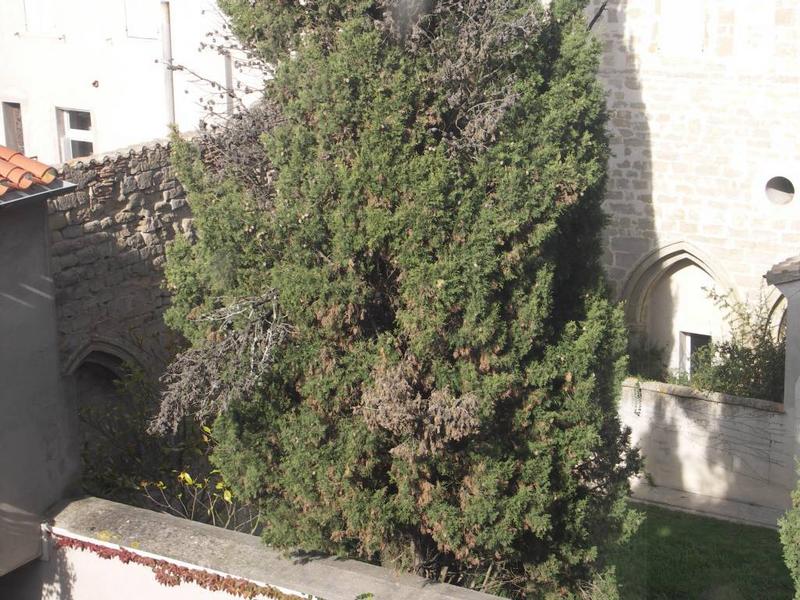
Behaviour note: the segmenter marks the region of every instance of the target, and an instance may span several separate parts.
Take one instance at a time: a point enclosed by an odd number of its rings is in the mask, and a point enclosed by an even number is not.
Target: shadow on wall
[[[682,329],[699,334],[720,334],[711,323],[721,315],[700,287],[711,284],[719,290],[733,289],[723,271],[689,241],[660,240],[656,227],[659,197],[654,182],[665,175],[654,171],[654,139],[659,138],[659,128],[669,128],[669,121],[650,122],[646,103],[649,81],[660,82],[660,93],[664,93],[664,81],[653,58],[662,51],[659,36],[675,35],[658,16],[665,3],[610,0],[602,17],[595,27],[605,46],[600,76],[607,90],[612,154],[605,207],[610,217],[607,233],[606,265],[608,274],[618,295],[627,301],[626,311],[634,343],[668,346],[671,366],[678,367],[681,359]],[[657,394],[642,394],[621,417],[634,431],[634,441],[643,448],[646,469],[656,485],[703,494],[706,509],[713,514],[726,499],[751,502],[758,498],[769,501],[759,490],[787,469],[780,447],[783,414],[768,416],[698,400],[689,402],[665,400]],[[658,154],[672,153],[679,157],[682,149],[658,145]],[[682,120],[681,106],[677,103],[669,119]],[[592,15],[602,2],[594,1],[590,10]],[[690,320],[704,312],[696,326]]]
[[[595,14],[605,3],[605,12],[594,27],[604,46],[599,76],[607,92],[611,153],[605,207],[609,217],[606,233],[605,263],[608,275],[617,296],[623,297],[623,285],[644,257],[659,247],[653,203],[653,177],[651,135],[639,72],[639,62],[634,39],[628,30],[629,3],[637,4],[631,0],[610,0],[606,3],[593,0],[590,6],[590,14]],[[634,441],[645,450],[645,469],[648,469],[647,442],[648,432],[637,423],[634,428]],[[657,414],[653,416],[661,421],[665,432],[676,432],[672,440],[664,439],[665,445],[677,447],[677,431],[665,413]],[[646,347],[646,332],[643,327],[633,326],[631,332],[631,348]],[[671,298],[665,298],[660,309],[672,313]],[[624,425],[634,425],[623,416]],[[674,481],[679,488],[682,482]]]
[[[191,216],[184,191],[170,167],[168,145],[154,144],[116,155],[67,164],[63,168],[63,177],[75,183],[75,190],[48,203],[50,251],[58,319],[58,341],[63,379],[72,413],[123,414],[128,402],[117,392],[113,381],[122,374],[121,363],[128,363],[143,371],[155,381],[181,343],[180,336],[169,330],[162,319],[171,295],[164,287],[165,246],[177,235],[192,235]],[[115,434],[102,419],[93,432],[108,436]],[[79,435],[84,452],[92,447],[85,426]],[[109,444],[124,453],[123,444]]]
[[[125,361],[135,362],[157,376],[182,340],[163,323],[163,314],[170,301],[170,293],[163,287],[166,244],[177,235],[192,234],[191,216],[184,192],[169,163],[169,147],[158,144],[122,154],[64,166],[63,176],[77,185],[76,190],[50,203],[48,219],[51,232],[51,254],[58,312],[59,344],[65,373],[72,374],[84,356],[96,346],[116,347],[122,352],[109,352]]]
[[[56,548],[53,544],[49,544],[49,555],[44,559],[36,560],[0,578],[0,598],[12,600],[75,600],[73,591],[76,583],[76,576],[63,551]]]

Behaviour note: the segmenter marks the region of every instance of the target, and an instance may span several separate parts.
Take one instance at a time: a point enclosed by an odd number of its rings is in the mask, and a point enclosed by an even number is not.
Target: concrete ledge
[[[686,398],[711,402],[745,407],[770,412],[781,413],[785,412],[783,404],[770,401],[701,390],[686,386],[653,381],[641,381],[630,376],[623,383],[623,387],[634,389],[638,385],[642,391],[650,391],[682,398]]]
[[[100,499],[91,497],[70,502],[51,517],[51,528],[57,535],[93,541],[233,576],[328,600],[352,600],[359,594],[370,593],[378,600],[490,600],[498,597],[450,585],[432,582],[416,576],[396,573],[387,569],[353,560],[330,558],[291,558],[269,548],[257,537]]]

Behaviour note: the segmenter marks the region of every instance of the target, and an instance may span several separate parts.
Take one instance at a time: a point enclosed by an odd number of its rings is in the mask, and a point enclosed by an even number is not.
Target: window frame
[[[680,330],[679,335],[679,370],[687,375],[691,380],[692,372],[692,359],[695,353],[701,348],[713,343],[713,337],[709,334],[700,333]]]
[[[23,106],[23,102],[16,100],[5,99],[0,102],[0,118],[2,119],[3,135],[3,141],[4,145],[25,155],[25,138],[24,123],[22,118]],[[16,106],[19,112],[19,131],[13,130],[10,136],[9,127],[9,113],[6,108],[7,106],[11,107]],[[18,132],[21,139],[16,139]]]
[[[89,143],[93,146],[90,155],[94,153],[95,141],[95,119],[92,110],[62,107],[56,107],[56,115],[59,145],[59,153],[62,161],[67,161],[82,157],[73,155],[71,141]],[[75,129],[70,126],[70,113],[79,113],[88,113],[90,122],[89,129]]]

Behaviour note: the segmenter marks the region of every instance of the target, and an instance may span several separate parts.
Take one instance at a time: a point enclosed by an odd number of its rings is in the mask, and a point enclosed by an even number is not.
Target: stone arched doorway
[[[121,473],[136,472],[136,463],[141,457],[141,433],[146,425],[145,403],[150,399],[142,396],[142,389],[137,386],[137,373],[140,369],[130,354],[108,343],[92,343],[83,348],[68,364],[71,395],[78,422],[78,434],[83,472],[83,487],[88,493],[102,497],[125,498],[125,488],[131,482],[126,482],[120,477]]]
[[[634,339],[632,353],[639,352],[654,364],[647,366],[652,373],[664,369],[673,374],[689,374],[691,367],[691,357],[696,350],[713,340],[722,339],[730,333],[724,309],[715,301],[715,296],[727,296],[730,301],[738,301],[735,289],[723,270],[701,251],[689,243],[681,242],[663,247],[646,256],[632,272],[623,290],[626,317]]]
[[[85,449],[94,437],[108,433],[105,421],[108,415],[125,410],[126,400],[122,380],[125,368],[123,362],[119,357],[102,352],[95,351],[88,354],[76,368],[72,376],[75,401],[80,425],[81,447]]]

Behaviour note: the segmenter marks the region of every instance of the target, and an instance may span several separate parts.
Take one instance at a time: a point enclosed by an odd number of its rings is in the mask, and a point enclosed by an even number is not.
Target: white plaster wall
[[[193,583],[182,583],[176,586],[164,586],[158,582],[152,569],[135,563],[123,563],[118,558],[105,559],[93,552],[68,548],[58,549],[51,545],[48,561],[38,561],[11,575],[5,586],[6,591],[13,595],[14,600],[109,600],[140,600],[144,598],[151,600],[238,600],[239,596],[235,596],[224,591],[211,591]],[[0,581],[0,592],[5,588]]]
[[[709,291],[719,291],[712,277],[700,268],[690,263],[683,263],[660,279],[653,287],[647,302],[647,337],[650,342],[663,349],[667,367],[675,371],[680,370],[680,333],[687,332],[712,336],[712,340],[721,340],[730,333],[722,310],[709,296]]]
[[[36,557],[39,551],[38,523],[47,509],[61,498],[79,476],[79,453],[75,436],[77,424],[73,415],[73,407],[67,404],[60,379],[56,330],[55,290],[50,274],[45,199],[26,199],[0,208],[0,575]]]
[[[0,0],[0,102],[19,102],[21,106],[26,153],[48,163],[60,163],[55,108],[89,110],[92,114],[94,152],[99,153],[168,135],[168,119],[162,53],[160,0]],[[214,0],[170,0],[173,62],[187,66],[202,76],[225,84],[224,58],[212,50],[198,51],[207,32],[218,29],[224,21]],[[211,88],[189,72],[175,72],[175,98],[176,120],[180,131],[194,130],[203,114],[200,100]],[[253,76],[235,72],[235,79],[244,78],[251,83]],[[0,118],[0,143],[6,139]]]
[[[800,245],[800,194],[785,207],[769,203],[763,191],[768,178],[778,175],[789,177],[800,192],[800,137],[793,132],[800,119],[800,6],[793,0],[609,0],[607,12],[595,26],[604,48],[600,75],[608,92],[612,150],[606,207],[612,218],[607,233],[606,266],[619,291],[636,264],[650,251],[673,242],[689,241],[720,265],[741,299],[757,298],[763,274],[774,264],[797,252]]]
[[[623,387],[619,418],[632,429],[632,442],[640,447],[645,458],[645,469],[655,485],[707,496],[711,504],[716,500],[731,500],[784,510],[790,506],[790,493],[793,483],[791,437],[791,419],[784,413],[754,407],[750,405],[710,401],[690,388],[653,383],[641,383],[639,390],[631,379]],[[725,398],[720,395],[710,395],[716,398]]]

